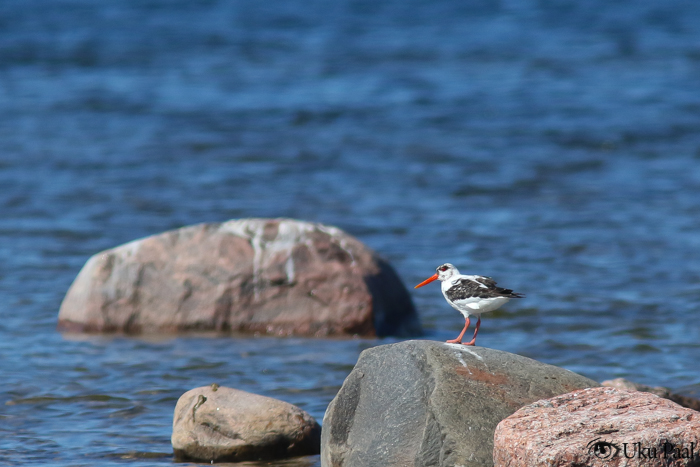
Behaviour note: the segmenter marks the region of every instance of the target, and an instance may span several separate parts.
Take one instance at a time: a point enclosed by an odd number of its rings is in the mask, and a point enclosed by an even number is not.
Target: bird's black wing
[[[447,297],[452,301],[464,300],[470,298],[483,298],[483,299],[500,297],[513,298],[523,298],[524,295],[514,292],[510,289],[498,287],[493,279],[486,277],[477,276],[474,280],[470,279],[461,279],[446,291]]]

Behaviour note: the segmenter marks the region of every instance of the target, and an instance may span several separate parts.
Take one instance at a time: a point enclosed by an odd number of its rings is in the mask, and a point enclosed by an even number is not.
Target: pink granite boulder
[[[58,328],[65,331],[111,333],[153,333],[195,331],[212,331],[315,336],[344,335],[420,335],[418,318],[407,290],[391,266],[358,240],[337,228],[289,219],[243,219],[217,224],[204,224],[186,227],[145,238],[96,254],[85,264],[64,298],[58,317]]]
[[[566,467],[584,466],[593,467],[641,466],[700,466],[700,413],[649,393],[604,387],[580,390],[527,405],[500,422],[495,430],[493,455],[495,467],[529,466]]]

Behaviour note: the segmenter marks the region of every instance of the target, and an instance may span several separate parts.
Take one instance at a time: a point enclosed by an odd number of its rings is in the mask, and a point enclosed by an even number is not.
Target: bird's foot
[[[462,344],[462,343],[461,339],[457,338],[459,339],[447,340],[446,343],[451,343]]]

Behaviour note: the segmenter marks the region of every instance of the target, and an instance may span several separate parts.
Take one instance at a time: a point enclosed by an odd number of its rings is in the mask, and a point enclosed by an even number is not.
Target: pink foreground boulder
[[[649,393],[600,387],[580,390],[527,405],[499,423],[495,431],[493,457],[495,467],[534,466],[550,467],[565,466],[609,467],[626,466],[700,466],[700,413]]]
[[[156,333],[186,331],[213,331],[257,333],[279,335],[419,335],[420,331],[417,315],[408,292],[391,266],[355,238],[334,227],[288,219],[245,219],[216,224],[204,224],[187,227],[144,238],[97,254],[90,258],[74,281],[62,303],[58,319],[58,328],[65,331],[86,332]]]

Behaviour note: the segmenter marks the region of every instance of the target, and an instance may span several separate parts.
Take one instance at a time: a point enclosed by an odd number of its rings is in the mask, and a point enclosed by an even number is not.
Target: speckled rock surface
[[[576,391],[546,400],[539,401],[524,407],[499,423],[494,436],[494,461],[496,467],[535,466],[547,467],[566,466],[612,467],[623,466],[700,466],[700,413],[649,393],[604,387]]]
[[[323,422],[321,462],[323,467],[462,466],[492,466],[493,434],[498,423],[521,407],[534,401],[585,387],[597,386],[596,382],[575,373],[510,353],[481,347],[474,347],[430,341],[408,341],[374,347],[362,352],[356,365],[327,409]]]
[[[391,266],[355,238],[333,227],[287,219],[245,219],[216,224],[205,224],[182,228],[142,239],[96,254],[85,264],[64,298],[58,317],[58,328],[65,331],[88,332],[154,333],[190,331],[227,331],[264,334],[321,336],[334,335],[419,335],[421,329],[409,293]]]
[[[174,415],[172,441],[174,452],[178,459],[221,462],[225,461],[236,462],[252,460],[280,459],[288,457],[319,454],[321,426],[307,413],[294,405],[279,400],[225,387],[213,385],[190,390],[181,396],[176,406]]]

